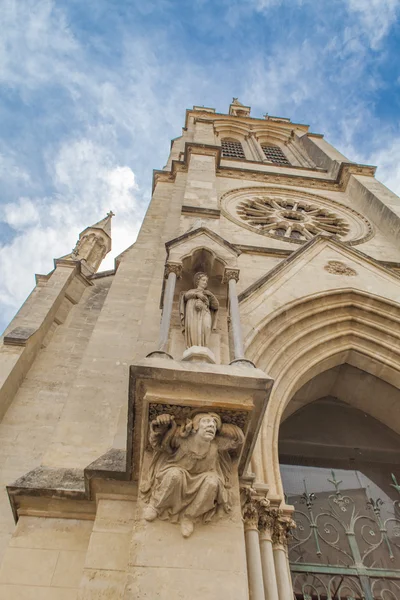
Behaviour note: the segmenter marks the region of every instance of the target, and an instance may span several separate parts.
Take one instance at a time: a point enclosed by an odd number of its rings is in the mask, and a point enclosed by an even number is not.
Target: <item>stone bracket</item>
[[[180,362],[153,355],[130,368],[130,378],[128,420],[127,451],[128,470],[132,480],[138,480],[148,437],[149,421],[153,412],[158,412],[157,405],[164,410],[167,405],[171,413],[177,410],[195,411],[199,409],[216,412],[241,426],[245,436],[245,440],[238,457],[238,467],[240,476],[245,472],[251,456],[263,418],[273,380],[262,371],[257,369],[244,369],[240,366],[220,365],[201,363]]]

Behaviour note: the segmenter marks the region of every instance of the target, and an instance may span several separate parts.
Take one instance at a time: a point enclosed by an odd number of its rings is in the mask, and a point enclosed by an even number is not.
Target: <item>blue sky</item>
[[[162,168],[168,157],[170,139],[180,134],[186,108],[195,104],[214,107],[220,112],[226,112],[233,95],[252,108],[252,116],[268,114],[290,117],[293,121],[307,123],[352,160],[378,165],[378,179],[400,194],[400,76],[400,0],[145,0],[0,0],[0,270],[0,329],[5,326],[34,285],[34,273],[45,273],[52,269],[52,259],[70,252],[80,231],[113,209],[113,257],[134,241],[150,197],[152,168]],[[104,267],[113,265],[110,255]]]

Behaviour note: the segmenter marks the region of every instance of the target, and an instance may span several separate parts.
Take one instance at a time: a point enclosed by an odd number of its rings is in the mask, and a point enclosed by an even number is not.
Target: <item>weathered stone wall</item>
[[[86,289],[79,303],[72,308],[63,324],[56,327],[47,345],[40,350],[36,359],[20,387],[0,425],[0,454],[1,458],[0,479],[0,555],[2,555],[14,529],[14,523],[5,487],[19,477],[43,462],[47,449],[54,439],[57,425],[64,410],[67,397],[75,379],[79,366],[113,278],[94,279],[94,285]]]

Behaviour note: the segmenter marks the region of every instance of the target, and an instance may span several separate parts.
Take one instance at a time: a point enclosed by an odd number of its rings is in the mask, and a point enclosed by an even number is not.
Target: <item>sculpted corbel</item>
[[[238,426],[222,422],[221,417],[214,412],[200,412],[178,423],[175,417],[170,414],[159,415],[150,422],[149,441],[153,454],[147,477],[140,489],[147,504],[143,517],[148,521],[153,521],[158,518],[180,524],[182,535],[187,538],[192,534],[196,521],[208,522],[218,513],[229,512],[231,508],[230,486],[229,482],[232,468],[232,459],[231,454],[243,444],[244,434]]]

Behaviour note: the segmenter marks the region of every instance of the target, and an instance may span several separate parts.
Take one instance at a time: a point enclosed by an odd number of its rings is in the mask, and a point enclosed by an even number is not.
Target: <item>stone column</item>
[[[249,365],[250,366],[255,366],[252,362],[245,359],[240,317],[237,289],[236,285],[239,278],[239,269],[225,268],[223,280],[223,283],[228,283],[228,290],[230,309],[230,321],[232,329],[234,352],[234,359],[230,364],[236,363]]]
[[[181,277],[182,273],[182,263],[177,263],[167,262],[165,268],[165,273],[166,283],[164,291],[162,316],[161,320],[159,337],[158,348],[155,352],[151,352],[148,356],[161,355],[159,354],[172,358],[167,352],[172,311],[174,295],[175,291],[176,279]]]
[[[265,156],[261,146],[258,141],[256,137],[254,132],[250,132],[249,136],[248,137],[248,141],[249,145],[252,145],[254,154],[255,154],[255,159],[261,161],[265,161]]]
[[[287,538],[291,530],[295,527],[295,523],[290,517],[282,515],[282,512],[275,521],[272,538],[274,559],[276,576],[278,590],[279,600],[286,600],[293,597],[293,591],[288,560]]]
[[[263,572],[261,558],[258,527],[259,515],[258,506],[259,500],[255,495],[255,491],[251,488],[242,488],[242,496],[245,500],[242,506],[242,510],[244,525],[248,577],[249,593],[250,600],[265,600],[263,577]]]
[[[259,512],[259,519],[258,524],[260,544],[261,558],[265,597],[265,600],[279,600],[279,596],[276,576],[272,542],[272,534],[277,513],[277,509],[271,509],[269,500],[264,499],[260,501]]]

